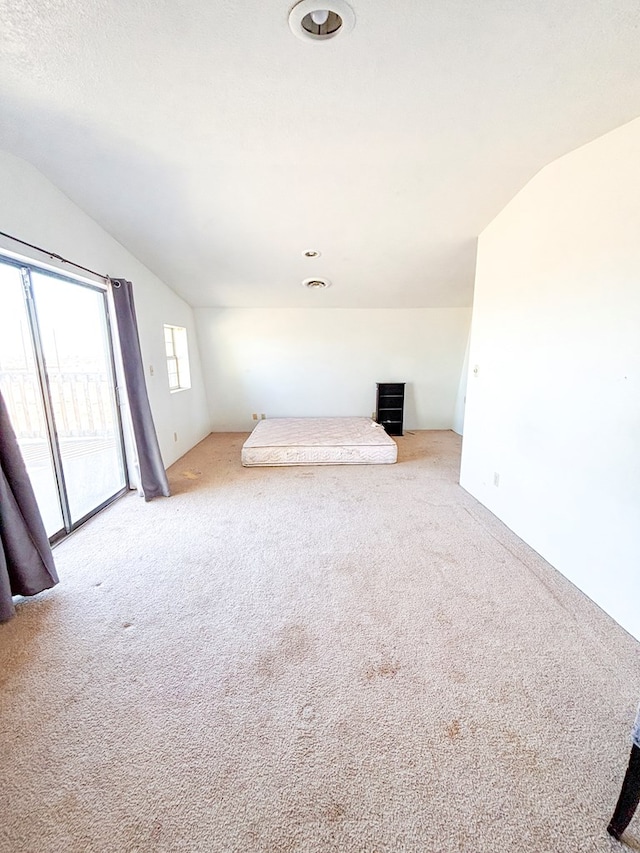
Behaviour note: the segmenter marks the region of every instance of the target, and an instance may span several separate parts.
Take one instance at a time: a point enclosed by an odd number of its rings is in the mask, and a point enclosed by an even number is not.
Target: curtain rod
[[[97,272],[91,269],[64,258],[58,254],[47,250],[35,245],[22,240],[4,232],[0,231],[0,236],[5,237],[20,244],[36,250],[52,258],[81,270],[92,274],[102,279],[106,282],[110,282],[111,280],[109,276]]]

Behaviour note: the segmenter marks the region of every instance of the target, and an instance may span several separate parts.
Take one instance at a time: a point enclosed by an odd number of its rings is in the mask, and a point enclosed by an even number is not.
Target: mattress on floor
[[[260,421],[244,444],[241,455],[242,464],[248,467],[257,466],[329,465],[336,464],[383,464],[397,462],[397,445],[381,425],[366,417],[320,417],[316,418],[271,418]]]

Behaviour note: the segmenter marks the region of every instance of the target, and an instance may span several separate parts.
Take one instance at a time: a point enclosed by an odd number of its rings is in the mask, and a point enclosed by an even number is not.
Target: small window
[[[191,387],[188,353],[187,333],[185,328],[176,326],[164,325],[164,332],[165,345],[169,383],[169,388],[171,392],[187,389]]]

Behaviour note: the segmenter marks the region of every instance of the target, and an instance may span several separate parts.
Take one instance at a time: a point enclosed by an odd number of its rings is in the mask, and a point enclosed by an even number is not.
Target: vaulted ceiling
[[[32,163],[80,207],[194,306],[437,307],[471,304],[477,235],[530,177],[552,160],[640,114],[640,7],[629,0],[446,0],[352,0],[356,27],[349,33],[322,43],[305,42],[291,34],[288,0],[2,0],[0,72],[0,146]],[[322,292],[304,290],[301,280],[316,276],[328,277],[334,286]],[[321,251],[320,258],[302,257],[307,249]]]

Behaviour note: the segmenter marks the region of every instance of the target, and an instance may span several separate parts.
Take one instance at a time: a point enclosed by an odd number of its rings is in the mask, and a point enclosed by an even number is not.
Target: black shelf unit
[[[376,421],[381,424],[389,435],[403,436],[403,422],[405,383],[377,383],[376,416]]]

